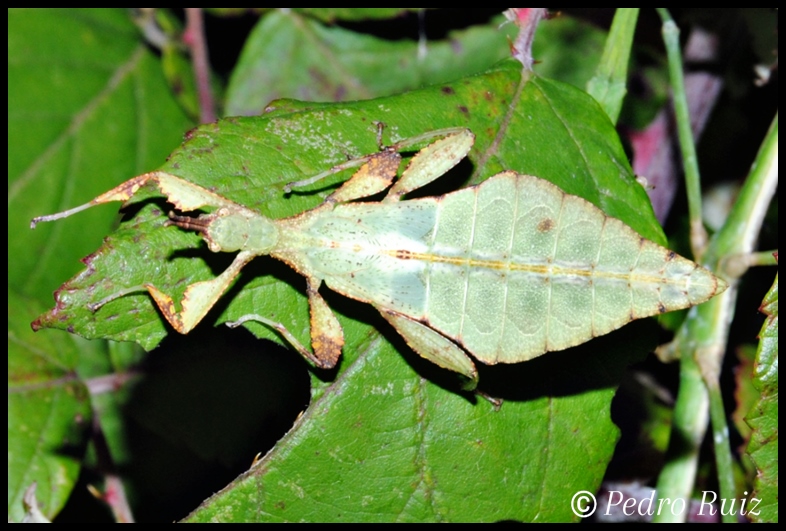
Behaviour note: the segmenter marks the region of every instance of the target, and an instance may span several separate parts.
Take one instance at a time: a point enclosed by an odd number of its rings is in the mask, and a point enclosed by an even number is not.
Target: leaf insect
[[[315,208],[289,218],[274,220],[178,176],[158,170],[132,178],[82,206],[53,215],[37,217],[30,224],[61,219],[98,204],[128,200],[142,187],[152,182],[179,211],[213,210],[195,217],[171,214],[168,224],[200,233],[211,251],[238,253],[229,267],[215,279],[189,284],[178,307],[171,297],[150,283],[123,289],[89,307],[93,311],[126,294],[147,290],[168,322],[180,333],[189,333],[223,295],[243,267],[258,255],[269,255],[286,263],[306,278],[311,318],[311,350],[302,345],[282,324],[257,314],[247,314],[227,325],[234,327],[253,320],[277,329],[295,349],[318,368],[332,368],[337,363],[344,343],[342,327],[318,291],[323,281],[331,290],[372,305],[402,336],[415,352],[440,366],[465,376],[468,390],[477,386],[477,370],[468,353],[485,364],[524,362],[548,352],[569,348],[617,329],[632,320],[697,305],[726,289],[727,283],[699,265],[647,239],[582,198],[568,194],[546,180],[505,170],[480,184],[437,197],[402,200],[402,196],[439,178],[467,155],[475,140],[472,131],[460,127],[428,132],[335,167],[312,178],[290,184],[289,188],[306,186],[340,170],[360,166],[354,175]],[[403,148],[432,141],[415,155],[395,184]],[[380,202],[355,202],[388,189]]]

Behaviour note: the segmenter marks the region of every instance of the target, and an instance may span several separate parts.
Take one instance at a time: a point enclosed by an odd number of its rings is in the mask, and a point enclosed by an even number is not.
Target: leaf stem
[[[706,246],[707,238],[701,214],[702,206],[700,186],[700,178],[695,147],[693,139],[684,79],[682,58],[679,40],[679,30],[666,8],[658,8],[658,12],[663,22],[662,32],[667,52],[672,91],[672,95],[677,122],[678,136],[684,169],[689,209],[691,241],[692,250],[696,261],[700,260]]]
[[[101,425],[99,412],[95,411],[93,416],[92,433],[91,439],[96,453],[99,470],[104,474],[104,489],[103,493],[94,488],[90,489],[93,494],[109,506],[117,523],[131,523],[135,521],[126,493],[124,483],[117,471],[111,454],[111,450]]]
[[[547,13],[546,9],[542,8],[511,8],[505,12],[505,16],[519,27],[519,32],[511,48],[513,56],[523,65],[523,69],[528,72],[532,71],[533,62],[532,51],[532,44],[536,30],[540,21]]]
[[[728,500],[736,497],[733,470],[733,460],[730,447],[728,426],[719,379],[705,381],[708,387],[710,400],[710,412],[713,444],[714,446],[720,494],[719,499]],[[721,512],[723,523],[736,523],[736,516],[733,512],[725,513]]]
[[[692,308],[675,339],[676,350],[681,354],[680,388],[675,407],[671,439],[666,463],[657,483],[658,497],[662,500],[688,499],[693,489],[697,467],[699,448],[707,427],[708,408],[711,408],[716,459],[720,489],[719,499],[729,499],[735,496],[728,439],[728,427],[720,393],[719,376],[728,333],[728,326],[732,319],[736,301],[738,280],[736,275],[728,278],[730,286],[726,292],[702,305]],[[768,205],[778,185],[778,116],[776,115],[756,159],[724,226],[712,238],[702,261],[707,267],[716,268],[723,257],[752,252]],[[683,521],[686,514],[671,515],[668,511],[655,516],[655,521]]]
[[[587,84],[587,92],[599,102],[612,122],[616,124],[626,92],[627,75],[633,38],[639,11],[639,8],[618,8],[615,14],[604,49],[603,54],[593,77]]]

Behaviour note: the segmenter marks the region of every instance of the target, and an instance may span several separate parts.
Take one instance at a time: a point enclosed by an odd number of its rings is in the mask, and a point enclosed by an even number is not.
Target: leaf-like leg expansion
[[[258,314],[245,314],[235,321],[226,323],[229,327],[234,328],[248,321],[256,321],[266,325],[278,331],[289,344],[316,367],[326,369],[332,368],[336,365],[344,343],[343,331],[335,316],[326,303],[318,293],[319,281],[313,281],[309,279],[307,289],[311,314],[311,336],[313,353],[303,346],[283,324],[272,320]]]
[[[284,190],[288,193],[294,188],[307,186],[345,169],[361,166],[359,170],[335,192],[327,198],[326,202],[338,203],[351,201],[373,195],[387,189],[395,177],[401,161],[400,150],[439,137],[444,137],[428,145],[415,155],[399,181],[395,184],[386,197],[385,201],[396,201],[404,194],[427,184],[445,173],[466,156],[474,142],[474,135],[466,128],[450,128],[430,132],[402,140],[391,146],[385,147],[380,146],[380,152],[357,158],[336,166],[311,178],[287,184]]]
[[[250,213],[255,216],[259,214],[245,207],[207,189],[165,172],[152,172],[160,190],[169,200],[175,206],[182,211],[192,211],[207,206],[220,208],[225,207]]]
[[[154,182],[162,193],[181,211],[192,211],[204,206],[227,207],[248,211],[246,208],[206,189],[165,172],[156,171],[137,176],[98,196],[86,204],[58,213],[34,218],[31,222],[31,228],[35,228],[38,223],[65,218],[96,205],[118,201],[124,202],[128,200],[149,182]]]
[[[401,161],[401,157],[398,152],[390,148],[384,148],[382,151],[351,160],[333,167],[326,171],[307,179],[287,184],[283,190],[288,193],[293,189],[310,185],[338,172],[354,167],[361,166],[359,170],[324,201],[336,203],[346,202],[373,195],[382,191],[389,187],[396,175]]]
[[[466,390],[474,390],[478,380],[477,371],[473,362],[459,346],[437,332],[421,323],[399,314],[382,309],[379,309],[383,317],[390,322],[413,350],[424,358],[442,367],[463,375],[468,379],[464,386]]]
[[[468,129],[453,129],[434,132],[448,135],[430,144],[418,152],[412,159],[400,178],[389,191],[383,201],[388,202],[398,201],[405,194],[426,185],[446,173],[465,157],[474,143],[475,135]]]
[[[390,186],[398,171],[401,161],[401,157],[399,153],[389,148],[386,148],[382,151],[369,156],[367,162],[347,181],[337,190],[326,199],[327,202],[341,203],[373,195],[384,190]]]
[[[335,366],[341,353],[344,342],[343,331],[335,315],[318,292],[321,281],[309,278],[307,290],[309,299],[311,322],[311,333],[312,345],[318,366],[324,368],[331,368]]]
[[[172,298],[161,291],[151,284],[144,285],[155,301],[164,316],[175,329],[182,334],[186,334],[198,324],[223,294],[240,271],[256,254],[244,250],[238,254],[228,268],[220,275],[213,280],[198,282],[187,287],[181,302],[181,312],[177,312]]]

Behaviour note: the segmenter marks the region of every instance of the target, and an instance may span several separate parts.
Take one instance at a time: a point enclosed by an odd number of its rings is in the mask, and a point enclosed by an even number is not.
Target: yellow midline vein
[[[670,279],[655,275],[645,275],[630,273],[615,273],[594,269],[578,269],[553,265],[536,265],[509,261],[476,259],[461,257],[455,257],[408,251],[390,250],[382,252],[395,258],[406,260],[412,260],[436,263],[440,263],[473,268],[480,268],[503,271],[535,273],[546,276],[563,276],[590,277],[606,279],[617,279],[630,281],[661,284],[682,282],[685,278]]]

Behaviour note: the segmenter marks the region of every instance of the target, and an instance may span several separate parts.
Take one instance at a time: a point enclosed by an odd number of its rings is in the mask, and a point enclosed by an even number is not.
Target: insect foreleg
[[[187,287],[181,302],[181,311],[177,312],[172,298],[149,283],[124,289],[88,306],[91,311],[96,311],[109,302],[123,296],[141,291],[148,291],[166,319],[179,333],[186,334],[192,330],[202,319],[223,294],[240,271],[256,254],[245,251],[239,253],[227,269],[219,276],[211,280],[194,283]]]
[[[154,182],[171,203],[182,211],[192,211],[204,206],[225,207],[246,210],[248,209],[202,187],[165,172],[155,171],[135,177],[102,194],[85,204],[59,213],[34,218],[31,222],[31,228],[35,228],[38,223],[65,218],[96,205],[118,201],[126,202],[149,182]]]
[[[256,254],[246,251],[239,253],[227,269],[213,280],[198,282],[187,287],[181,302],[181,311],[177,312],[172,298],[159,290],[151,284],[144,284],[164,316],[179,333],[186,334],[198,324],[223,294],[240,271]]]
[[[235,321],[226,323],[230,327],[234,328],[248,321],[257,321],[277,330],[291,346],[297,350],[303,357],[319,368],[329,369],[335,366],[341,353],[344,342],[342,329],[337,319],[324,300],[318,292],[320,281],[309,278],[307,291],[309,298],[311,317],[311,341],[313,349],[313,353],[303,346],[283,324],[257,314],[245,314]]]

